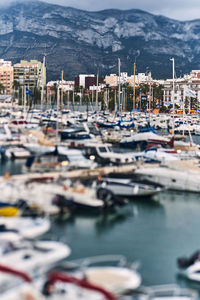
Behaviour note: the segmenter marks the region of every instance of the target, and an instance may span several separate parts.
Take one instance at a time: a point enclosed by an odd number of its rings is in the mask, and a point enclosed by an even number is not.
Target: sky
[[[140,9],[156,14],[167,16],[167,17],[179,20],[189,20],[196,19],[200,18],[200,0],[99,0],[43,0],[43,1],[51,3],[63,5],[91,11],[95,11],[100,10],[112,8],[123,9],[129,9],[136,8]],[[22,0],[0,0],[0,5],[3,6],[7,5],[12,2],[17,2]],[[28,0],[24,0],[25,2],[30,1]]]
[[[96,0],[45,0],[46,2],[53,3],[61,4],[67,6],[71,6],[77,8],[89,10],[100,10],[110,8],[127,9],[138,8],[155,14],[159,14],[164,15],[168,17],[180,20],[190,20],[200,18],[200,0],[100,0],[102,1]]]

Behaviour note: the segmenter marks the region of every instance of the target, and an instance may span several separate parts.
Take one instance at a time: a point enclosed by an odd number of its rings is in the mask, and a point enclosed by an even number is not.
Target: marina
[[[185,294],[191,299],[197,299],[200,288],[198,281],[198,255],[185,271],[179,270],[178,259],[182,257],[189,257],[199,249],[199,178],[200,174],[199,163],[200,152],[199,143],[199,136],[189,130],[189,136],[171,135],[169,126],[173,127],[174,121],[171,115],[165,114],[166,123],[159,126],[162,115],[152,115],[152,124],[158,124],[151,127],[144,113],[132,113],[132,122],[128,113],[123,113],[123,125],[118,116],[114,122],[109,121],[114,116],[109,112],[73,112],[69,110],[67,114],[57,113],[56,126],[46,125],[47,111],[35,110],[31,119],[26,115],[26,123],[17,121],[24,119],[22,112],[8,110],[10,118],[2,118],[0,185],[1,189],[0,200],[0,233],[2,241],[2,253],[6,243],[11,243],[6,248],[10,256],[9,262],[5,266],[6,257],[2,258],[3,272],[25,272],[35,280],[31,286],[36,291],[31,293],[38,300],[43,298],[49,290],[45,286],[45,275],[49,278],[50,286],[54,283],[56,287],[48,295],[54,299],[59,299],[61,282],[64,295],[70,294],[72,300],[80,299],[79,292],[83,299],[135,299],[142,297],[165,297],[180,294],[180,300]],[[11,283],[7,276],[2,274],[2,282],[10,284],[11,292],[2,291],[5,299],[14,300],[18,289],[20,294],[24,287],[23,283],[17,287]],[[17,253],[27,258],[27,266],[20,261],[15,266],[16,270],[11,270]],[[188,120],[198,126],[198,116],[192,117],[188,116]],[[46,251],[49,256],[49,264],[42,256]],[[88,281],[82,281],[82,267]],[[40,120],[33,129],[34,120]],[[44,259],[44,266],[38,259]],[[9,121],[14,117],[16,122]],[[83,288],[86,284],[87,293]],[[96,294],[103,293],[103,297]],[[176,122],[175,128],[180,125]],[[73,288],[74,284],[80,287]],[[22,245],[21,251],[18,243]]]
[[[8,0],[6,4],[0,1],[1,40],[0,55],[0,300],[200,300],[200,294],[200,119],[200,88],[199,37],[200,20],[198,15],[199,5],[193,0],[186,4],[186,0],[179,3],[140,0],[119,2],[114,0],[97,2],[88,0],[81,1],[71,0]]]

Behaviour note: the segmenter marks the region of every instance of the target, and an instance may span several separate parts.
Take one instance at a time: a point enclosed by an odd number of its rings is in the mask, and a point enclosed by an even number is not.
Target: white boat
[[[11,217],[13,218],[0,217],[0,238],[4,238],[11,233],[16,233],[20,238],[33,239],[43,234],[49,230],[50,228],[50,220],[47,218],[35,218],[25,217],[27,218],[19,217]]]
[[[143,158],[144,159],[149,160],[153,162],[163,162],[161,163],[172,161],[176,161],[180,159],[174,154],[168,153],[165,149],[161,148],[153,148],[142,152],[136,153],[137,158],[139,159]]]
[[[68,164],[67,165],[67,169],[82,168],[86,168],[93,169],[97,167],[97,163],[96,163],[92,160],[88,159],[84,157],[81,150],[73,149],[68,149],[67,147],[59,146],[58,146],[57,150],[59,155],[63,156]]]
[[[75,272],[78,276],[83,277],[90,283],[95,285],[100,286],[105,289],[116,295],[121,295],[126,293],[137,289],[141,284],[142,280],[140,274],[136,271],[137,266],[133,263],[128,269],[127,265],[127,261],[125,257],[121,255],[104,255],[100,256],[85,258],[72,262],[79,267],[80,271]]]
[[[49,215],[56,214],[60,211],[58,207],[52,203],[53,198],[55,194],[50,188],[49,190],[49,185],[42,184],[34,182],[27,183],[23,181],[16,181],[12,180],[3,182],[0,186],[1,188],[0,201],[9,203],[14,204],[22,200],[27,203],[28,207],[34,207],[40,212]],[[25,209],[26,211],[26,206],[21,208],[22,214]]]
[[[102,164],[111,164],[115,165],[126,164],[135,162],[135,157],[133,153],[122,153],[114,152],[112,147],[111,144],[93,143],[87,143],[84,145],[85,149],[84,150],[87,156],[92,160],[94,160]]]
[[[48,300],[46,299],[53,300],[116,300],[117,298],[112,293],[99,286],[89,283],[86,279],[81,279],[70,274],[57,272],[51,272],[48,276],[48,280],[43,277],[33,281],[31,277],[26,273],[6,266],[0,265],[0,272],[11,274],[10,281],[15,276],[14,281],[16,277],[17,277],[25,281],[18,284],[8,289],[1,290],[1,300]]]
[[[5,152],[5,156],[9,159],[22,159],[26,158],[30,156],[30,152],[26,149],[22,147],[14,146],[10,146],[12,147],[8,147]]]
[[[154,195],[162,191],[163,189],[159,187],[156,187],[152,185],[144,184],[137,182],[132,182],[132,180],[127,178],[128,179],[118,178],[102,178],[102,182],[101,180],[97,185],[98,187],[105,188],[111,191],[114,195],[118,196],[135,197],[149,197]]]
[[[55,146],[48,145],[44,145],[34,142],[36,143],[31,142],[33,143],[29,142],[31,143],[25,143],[24,146],[27,150],[28,149],[31,153],[35,154],[40,155],[47,153],[53,153],[51,152],[55,151]]]
[[[27,272],[32,276],[35,276],[43,273],[48,270],[52,267],[59,261],[69,256],[71,252],[70,248],[66,245],[62,243],[58,242],[50,241],[36,241],[33,243],[23,240],[13,242],[9,242],[1,239],[0,244],[0,263],[8,266],[9,267],[14,267],[22,271]],[[0,285],[2,285],[4,281],[4,275],[0,274]]]
[[[188,279],[193,281],[200,282],[200,251],[196,251],[192,256],[188,258],[186,257],[182,257],[177,259],[177,263],[179,268],[180,268],[180,273],[186,277]]]
[[[200,192],[200,184],[199,186],[200,178],[200,170],[199,168],[189,164],[187,166],[186,162],[177,161],[173,161],[172,163],[162,166],[150,167],[140,168],[135,171],[135,174],[141,175],[141,178],[153,183],[159,184],[168,188],[169,189],[174,190],[194,192]]]
[[[57,205],[57,206],[62,205],[73,208],[89,209],[98,210],[104,208],[105,204],[105,203],[102,199],[98,199],[96,195],[96,189],[92,187],[87,187],[78,182],[72,186],[69,186],[66,181],[66,185],[64,182],[62,187],[60,186],[54,186],[53,188],[56,195],[54,199],[53,203]]]

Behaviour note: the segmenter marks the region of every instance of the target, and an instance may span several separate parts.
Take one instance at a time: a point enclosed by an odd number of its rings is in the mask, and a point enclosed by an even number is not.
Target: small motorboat
[[[50,220],[47,218],[35,218],[25,217],[27,218],[21,217],[11,217],[13,218],[0,217],[0,239],[2,236],[4,237],[11,232],[16,233],[22,238],[33,239],[43,234],[49,230],[50,228]]]
[[[37,280],[33,281],[29,274],[22,271],[11,268],[4,265],[0,265],[0,273],[8,274],[8,278],[18,278],[23,281],[16,285],[11,288],[7,289],[1,290],[1,300],[43,300],[47,299],[52,300],[71,300],[116,300],[117,298],[110,292],[100,286],[95,285],[88,282],[84,279],[81,279],[66,273],[52,272],[48,274],[48,279],[46,280],[42,277]]]
[[[163,190],[161,187],[155,186],[151,184],[144,184],[137,182],[133,182],[131,179],[127,178],[102,178],[100,182],[97,184],[98,188],[105,188],[111,191],[115,196],[136,197],[151,197],[158,193],[159,193]]]
[[[126,293],[137,289],[140,285],[142,280],[140,275],[136,269],[138,265],[134,264],[130,264],[127,268],[127,261],[125,257],[121,255],[105,255],[103,256],[99,256],[86,258],[67,263],[65,266],[68,268],[72,266],[77,267],[77,271],[72,272],[79,278],[84,278],[88,283],[100,286],[115,295],[122,295]]]
[[[179,268],[181,271],[180,273],[190,280],[200,282],[200,252],[199,250],[197,251],[189,257],[181,257],[177,259],[177,264]]]
[[[70,248],[66,245],[62,243],[58,242],[50,241],[38,241],[30,242],[26,240],[20,239],[22,240],[16,241],[0,240],[0,263],[12,268],[14,266],[22,271],[27,272],[33,276],[37,276],[47,271],[57,263],[61,260],[69,256],[71,252]],[[6,279],[1,274],[0,279],[0,287]]]

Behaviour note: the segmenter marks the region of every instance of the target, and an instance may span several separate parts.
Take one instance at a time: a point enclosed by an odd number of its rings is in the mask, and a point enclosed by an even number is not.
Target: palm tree
[[[0,93],[3,94],[5,90],[5,88],[3,84],[1,82],[0,85]]]
[[[13,83],[13,94],[14,98],[18,98],[18,102],[19,100],[19,91],[20,85],[18,81],[16,80],[14,80]]]

